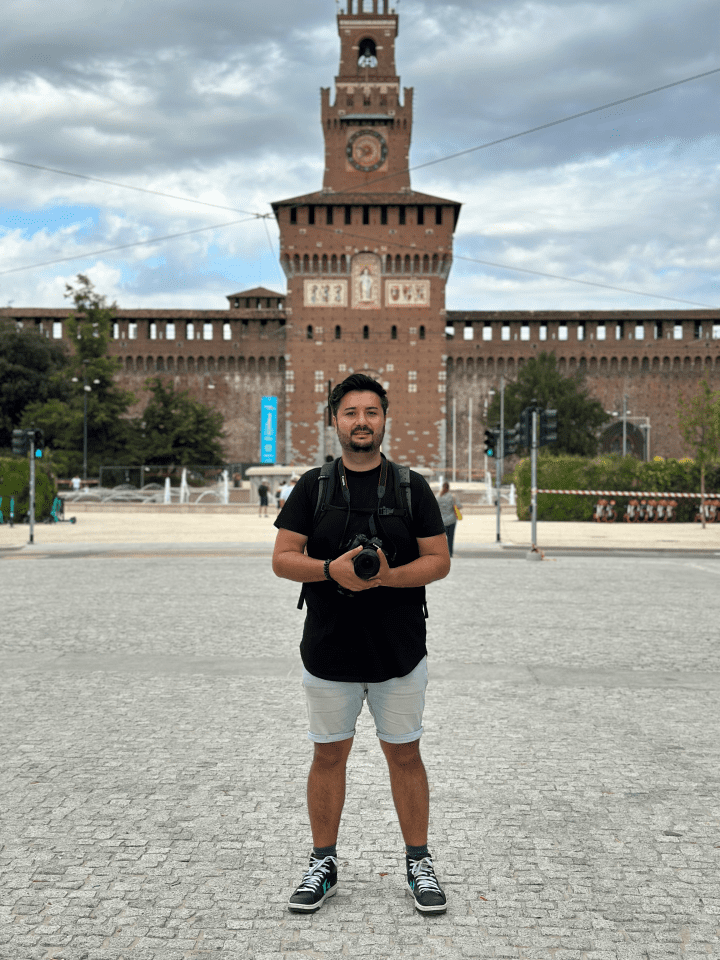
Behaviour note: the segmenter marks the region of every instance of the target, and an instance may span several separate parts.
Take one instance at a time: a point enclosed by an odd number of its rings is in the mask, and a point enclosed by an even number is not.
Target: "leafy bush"
[[[14,513],[16,522],[20,522],[29,515],[29,481],[30,467],[27,459],[3,458],[0,461],[0,496],[2,500],[1,511],[6,522],[9,516],[10,499],[15,498]],[[36,464],[35,511],[35,520],[39,521],[50,516],[52,505],[57,492],[56,485],[41,464]]]
[[[628,457],[605,455],[591,459],[570,456],[556,457],[541,453],[538,459],[538,488],[550,489],[609,490],[629,491],[627,497],[614,496],[618,519],[624,515],[628,502],[636,496],[633,491],[681,492],[696,493],[700,488],[700,471],[698,465],[689,460],[659,460],[644,462]],[[538,498],[538,520],[567,520],[580,521],[591,520],[598,497],[540,494]],[[517,515],[520,520],[530,520],[531,498],[531,460],[527,458],[518,464],[514,476],[517,492]],[[680,523],[693,521],[697,512],[699,500],[679,500],[675,516]],[[711,493],[720,493],[720,464],[708,468],[706,474],[706,490]]]

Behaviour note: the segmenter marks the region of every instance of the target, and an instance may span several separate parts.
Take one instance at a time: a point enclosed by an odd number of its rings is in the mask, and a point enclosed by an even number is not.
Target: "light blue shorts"
[[[412,672],[403,677],[377,683],[331,681],[318,678],[303,669],[303,685],[305,689],[309,724],[308,737],[312,742],[331,743],[353,738],[356,722],[366,697],[370,712],[375,722],[377,736],[383,741],[395,744],[408,743],[419,739],[423,732],[422,721],[427,683],[427,660],[425,656]]]

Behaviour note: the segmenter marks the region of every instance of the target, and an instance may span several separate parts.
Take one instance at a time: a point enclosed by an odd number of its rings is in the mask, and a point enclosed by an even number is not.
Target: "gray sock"
[[[336,845],[321,848],[313,847],[313,856],[319,859],[323,859],[327,857],[337,857]]]

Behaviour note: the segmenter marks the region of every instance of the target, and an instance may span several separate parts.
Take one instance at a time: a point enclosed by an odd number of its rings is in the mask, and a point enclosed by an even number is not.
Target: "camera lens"
[[[365,548],[353,561],[356,575],[361,579],[368,580],[377,575],[380,569],[380,560],[376,550]]]

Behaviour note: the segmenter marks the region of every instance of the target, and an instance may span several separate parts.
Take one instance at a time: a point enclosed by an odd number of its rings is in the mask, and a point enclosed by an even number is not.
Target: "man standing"
[[[279,495],[279,508],[281,511],[292,492],[297,481],[297,477],[292,476],[281,488]]]
[[[300,650],[309,721],[308,737],[314,744],[314,756],[308,778],[307,799],[314,845],[309,868],[287,905],[293,912],[313,912],[337,891],[337,838],[345,794],[345,772],[358,718],[366,697],[389,769],[392,794],[406,848],[407,883],[418,910],[427,913],[445,913],[447,900],[436,878],[428,847],[429,787],[419,749],[427,674],[425,585],[448,575],[450,562],[444,527],[436,500],[424,478],[410,471],[409,501],[399,473],[380,453],[388,404],[386,392],[378,382],[362,374],[353,374],[333,389],[329,403],[343,456],[334,464],[320,500],[320,467],[306,472],[274,524],[278,529],[273,560],[276,575],[302,584],[307,613]],[[354,559],[364,552],[362,545],[349,548],[359,533],[383,542],[375,557],[380,567],[367,579],[357,575]]]

